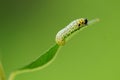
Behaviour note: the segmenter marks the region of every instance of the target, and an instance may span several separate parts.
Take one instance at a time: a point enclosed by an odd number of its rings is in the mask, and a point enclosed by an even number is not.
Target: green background
[[[0,12],[0,51],[2,58],[3,64],[7,78],[11,72],[28,64],[54,44],[55,44],[55,36],[58,31],[67,25],[72,21],[78,18],[84,17],[90,20],[95,18],[99,18],[100,22],[93,25],[83,30],[76,35],[64,46],[63,46],[54,62],[47,67],[41,70],[28,73],[24,73],[17,76],[14,80],[120,80],[120,28],[119,24],[120,14],[120,0],[5,0],[0,2],[1,11]]]

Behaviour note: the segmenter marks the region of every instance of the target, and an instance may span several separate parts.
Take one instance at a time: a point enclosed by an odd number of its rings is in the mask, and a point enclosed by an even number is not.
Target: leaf
[[[56,44],[53,46],[46,52],[37,59],[28,65],[18,70],[29,70],[42,67],[46,65],[44,64],[48,64],[48,62],[52,62],[50,61],[54,58],[59,47],[60,46]]]
[[[8,80],[13,80],[17,74],[24,73],[24,72],[28,72],[36,70],[42,69],[48,65],[55,59],[56,55],[57,52],[60,46],[56,44],[54,45],[53,45],[50,49],[40,56],[34,61],[20,69],[19,68],[16,72],[15,70],[13,73],[12,72]]]

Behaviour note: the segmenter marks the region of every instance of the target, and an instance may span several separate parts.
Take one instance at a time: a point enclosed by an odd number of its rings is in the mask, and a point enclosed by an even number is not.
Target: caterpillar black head
[[[87,25],[88,21],[86,18],[82,18],[79,20],[79,24],[82,25]]]
[[[88,20],[86,19],[84,19],[85,23],[86,26],[88,22]]]

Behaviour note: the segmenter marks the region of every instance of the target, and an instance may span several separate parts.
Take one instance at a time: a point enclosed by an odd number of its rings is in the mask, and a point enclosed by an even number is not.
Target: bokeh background
[[[0,51],[2,60],[7,78],[11,72],[28,64],[54,44],[55,44],[55,36],[57,32],[68,24],[75,19],[83,17],[87,18],[90,20],[95,18],[99,18],[100,22],[93,25],[83,30],[78,34],[73,37],[65,46],[63,46],[54,62],[50,65],[42,70],[32,72],[28,73],[24,73],[16,76],[15,80],[71,80],[120,80],[120,21],[120,0],[1,0],[0,3],[0,30]]]

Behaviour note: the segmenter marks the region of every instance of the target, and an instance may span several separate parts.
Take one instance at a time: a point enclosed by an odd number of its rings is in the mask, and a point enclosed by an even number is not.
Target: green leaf
[[[28,65],[18,70],[29,70],[42,67],[46,65],[44,64],[48,64],[48,62],[52,62],[50,61],[54,58],[59,47],[60,46],[56,44],[53,46],[46,52],[37,59]]]
[[[57,52],[60,46],[56,44],[54,45],[53,45],[50,49],[40,56],[34,61],[20,69],[19,68],[16,72],[15,70],[13,73],[12,72],[8,80],[13,80],[17,74],[24,73],[24,72],[28,72],[36,70],[42,69],[51,63],[55,58],[57,54]]]

